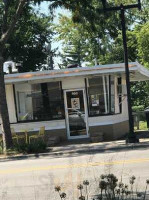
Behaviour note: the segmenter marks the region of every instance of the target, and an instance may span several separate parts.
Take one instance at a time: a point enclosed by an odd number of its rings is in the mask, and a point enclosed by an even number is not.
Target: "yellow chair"
[[[25,142],[28,143],[28,131],[26,130],[24,130],[25,138]]]
[[[15,128],[11,128],[12,138],[12,140],[16,140],[17,142],[18,143],[19,143],[19,139],[25,139],[26,142],[26,136],[24,135],[17,135],[14,129]]]
[[[44,139],[45,133],[45,127],[43,126],[44,127],[40,127],[40,129],[38,133],[38,134],[30,136],[29,137],[29,142],[30,144],[32,139],[36,139],[40,138]]]

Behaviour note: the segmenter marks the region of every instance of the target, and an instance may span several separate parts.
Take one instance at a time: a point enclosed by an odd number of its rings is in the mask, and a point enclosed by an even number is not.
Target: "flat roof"
[[[5,75],[5,83],[8,84],[20,82],[37,80],[61,78],[70,77],[86,76],[90,75],[94,75],[113,74],[125,74],[125,68],[124,63],[120,63],[116,64],[100,65],[99,65],[91,67],[82,67],[66,69],[50,70],[41,71],[33,72],[20,73],[10,74]],[[149,70],[144,67],[137,62],[133,62],[129,63],[130,76],[130,80],[133,81],[140,81],[149,80]]]

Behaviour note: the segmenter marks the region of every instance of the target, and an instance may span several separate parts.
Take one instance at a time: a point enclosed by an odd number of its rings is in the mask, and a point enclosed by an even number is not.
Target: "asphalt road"
[[[146,179],[149,178],[149,149],[145,149],[131,150],[99,153],[87,155],[83,154],[76,156],[70,155],[72,156],[54,156],[56,157],[47,156],[43,158],[31,158],[19,160],[9,161],[0,162],[0,200],[54,200],[60,199],[58,195],[54,190],[55,185],[59,185],[62,187],[62,191],[66,192],[69,200],[77,199],[78,194],[77,185],[85,180],[89,180],[90,184],[90,194],[94,194],[97,189],[98,192],[98,181],[101,174],[108,173],[113,173],[121,180],[126,183],[130,182],[129,181],[129,176],[135,175],[137,179],[135,186],[138,190],[143,191],[144,189]]]

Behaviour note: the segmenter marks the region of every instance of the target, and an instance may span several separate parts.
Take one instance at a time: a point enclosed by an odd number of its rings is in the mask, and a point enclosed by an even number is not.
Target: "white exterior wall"
[[[6,96],[8,109],[9,115],[10,123],[14,123],[17,122],[16,116],[15,105],[14,97],[13,90],[13,85],[6,85],[5,89],[6,87]]]
[[[78,77],[74,78],[75,77],[71,78],[66,78],[62,80],[62,88],[63,90],[68,89],[74,89],[85,88],[85,82],[84,77]]]
[[[123,116],[127,117],[127,121],[128,119],[128,111],[127,96],[126,83],[125,76],[122,76],[122,91],[123,95],[122,100],[122,108]]]
[[[14,127],[15,131],[18,132],[20,131],[21,132],[25,130],[30,131],[37,131],[39,130],[41,126],[45,126],[45,130],[49,130],[64,129],[66,128],[65,121],[66,120],[54,120],[50,121],[45,121],[35,122],[19,123],[15,124],[11,124],[11,127]]]
[[[119,77],[115,76],[114,80],[115,84],[115,113],[119,113],[120,112],[119,109],[119,102],[117,90],[117,86],[118,82],[117,84],[118,80],[117,78]]]
[[[88,120],[88,127],[93,126],[108,125],[117,123],[125,121],[129,120],[128,119],[128,113],[127,102],[127,98],[128,97],[124,96],[122,98],[122,113],[120,114],[105,116],[89,117]],[[35,130],[36,132],[41,126],[45,126],[46,131],[47,130],[62,129],[66,129],[65,120],[53,120],[51,121],[31,122],[26,123],[22,123],[12,124],[11,126],[15,128],[16,131],[22,131],[26,129],[29,131]],[[85,88],[85,84],[84,77],[78,77],[74,78],[68,78],[62,79],[62,88],[63,90],[68,89],[74,89]],[[7,85],[7,100],[8,104],[11,123],[16,122],[14,98],[13,97],[13,90],[12,85]],[[26,83],[23,88],[21,83],[16,85],[16,90],[23,92],[24,91],[30,91],[31,89],[30,84]],[[125,81],[124,78],[126,77],[123,77],[122,80],[122,84],[125,85]],[[116,110],[118,106],[119,108],[118,104],[117,104],[115,108]],[[117,76],[115,76],[115,81],[117,78]]]
[[[16,98],[17,108],[19,115],[19,117],[23,116],[27,113],[33,114],[32,113],[32,109],[33,111],[32,106],[32,100],[31,98],[27,98],[25,97],[24,100],[24,108],[22,109],[22,113],[20,112],[19,114],[19,109],[18,98]],[[19,84],[15,84],[15,88],[16,96],[18,95],[18,92],[23,93],[24,93],[24,95],[28,94],[26,93],[30,94],[31,92],[31,85],[27,83],[21,83]]]

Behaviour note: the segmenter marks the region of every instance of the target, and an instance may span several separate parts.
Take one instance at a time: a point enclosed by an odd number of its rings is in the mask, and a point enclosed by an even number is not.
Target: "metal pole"
[[[125,17],[125,11],[123,6],[121,3],[121,12],[120,16],[121,16],[122,34],[123,39],[124,55],[125,70],[126,80],[127,96],[128,109],[129,125],[129,129],[128,138],[126,140],[127,143],[132,143],[137,142],[136,136],[134,132],[134,127],[132,111],[131,101],[130,86],[130,80],[129,71],[128,58],[127,41],[126,34]]]
[[[141,2],[142,1],[138,0],[138,4],[126,5],[125,7],[122,3],[120,6],[114,7],[106,7],[106,0],[101,0],[103,5],[103,9],[99,9],[99,12],[116,11],[121,11],[121,16],[122,34],[123,39],[124,55],[125,69],[126,81],[127,95],[128,109],[129,125],[129,129],[128,138],[126,138],[126,143],[130,143],[139,142],[139,139],[136,138],[136,134],[134,132],[134,127],[132,111],[131,103],[130,86],[129,68],[128,61],[127,41],[126,36],[125,18],[125,11],[126,9],[139,8],[137,9],[141,10]]]

